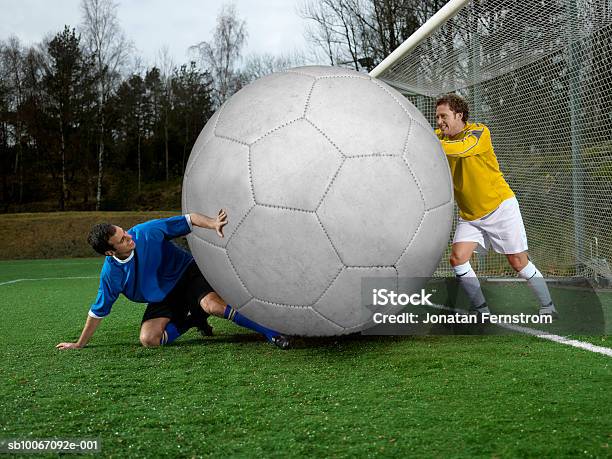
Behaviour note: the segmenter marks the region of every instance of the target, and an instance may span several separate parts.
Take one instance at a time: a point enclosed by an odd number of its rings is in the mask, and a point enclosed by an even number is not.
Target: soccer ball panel
[[[205,145],[200,154],[198,159],[194,162],[191,173],[184,179],[183,192],[184,199],[183,208],[185,213],[194,212],[201,213],[214,218],[221,209],[226,209],[228,217],[228,223],[224,228],[225,239],[219,238],[213,230],[193,227],[193,232],[199,237],[216,245],[224,246],[232,235],[241,219],[254,204],[250,185],[248,163],[248,147],[235,142],[215,137]]]
[[[268,135],[251,146],[251,165],[255,198],[258,203],[295,208],[314,211],[341,163],[341,155],[325,137],[305,120],[299,120]]]
[[[311,121],[325,133],[338,147],[344,155],[349,156],[378,153],[401,155],[408,132],[411,120],[400,105],[392,100],[388,94],[370,80],[342,78],[317,79],[313,89],[305,118]],[[338,116],[343,113],[349,116]]]
[[[422,215],[424,208],[422,197],[410,171],[400,157],[361,157],[347,159],[343,165],[317,213],[330,238],[338,251],[344,264],[348,266],[392,266],[398,258],[414,234]]]
[[[351,332],[365,329],[372,325],[371,321],[374,310],[372,303],[372,288],[385,288],[389,290],[397,291],[397,274],[395,268],[345,268],[321,298],[312,307],[327,318]]]
[[[287,335],[310,336],[323,336],[338,335],[343,333],[343,329],[335,324],[326,319],[309,307],[299,307],[266,303],[256,299],[252,299],[239,311],[250,319],[255,321],[262,325]]]
[[[241,283],[232,266],[228,257],[225,249],[211,245],[190,233],[187,238],[191,251],[197,263],[200,270],[204,276],[217,293],[222,297],[227,304],[231,304],[234,308],[239,309],[253,297],[250,294]]]
[[[274,129],[303,116],[309,92],[315,79],[301,75],[285,73],[278,73],[263,77],[242,89],[226,102],[216,127],[216,134],[250,144]]]
[[[258,205],[252,210],[228,245],[228,253],[238,273],[248,289],[255,298],[277,303],[306,306],[312,304],[336,276],[342,266],[331,244],[323,232],[314,214],[292,210],[264,207]]]
[[[431,129],[413,122],[407,142],[404,157],[419,180],[419,184],[423,193],[427,210],[436,207],[452,200],[452,184],[450,180],[450,173],[447,160],[439,141]]]
[[[400,278],[425,278],[430,276],[435,270],[448,243],[449,235],[452,223],[453,213],[453,203],[451,202],[432,210],[426,211],[421,226],[408,247],[396,264],[396,267]]]

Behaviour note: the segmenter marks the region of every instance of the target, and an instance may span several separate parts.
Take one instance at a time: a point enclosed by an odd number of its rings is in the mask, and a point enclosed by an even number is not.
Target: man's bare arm
[[[189,213],[192,225],[208,229],[215,229],[219,237],[223,238],[223,228],[227,223],[227,216],[226,212],[222,208],[216,218],[212,218],[202,214],[194,213]]]
[[[80,337],[77,342],[66,342],[60,343],[55,347],[62,350],[67,349],[74,349],[83,348],[88,342],[93,335],[102,320],[103,319],[88,316],[84,327]]]

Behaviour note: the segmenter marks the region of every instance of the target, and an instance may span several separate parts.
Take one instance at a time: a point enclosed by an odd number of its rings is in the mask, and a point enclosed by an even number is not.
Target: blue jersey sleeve
[[[162,219],[152,220],[143,224],[142,226],[146,225],[148,230],[156,230],[162,232],[165,239],[171,239],[189,234],[191,231],[191,226],[189,216],[178,216]]]
[[[117,299],[120,293],[120,286],[114,285],[109,266],[105,265],[102,270],[100,278],[100,284],[95,302],[91,306],[89,313],[90,316],[96,318],[102,318],[110,314],[112,306]]]

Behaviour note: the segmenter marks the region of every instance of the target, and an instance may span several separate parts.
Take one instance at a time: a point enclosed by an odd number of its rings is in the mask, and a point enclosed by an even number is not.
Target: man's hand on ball
[[[76,343],[72,343],[64,342],[56,345],[56,348],[61,350],[74,349],[79,349],[82,347]]]
[[[223,228],[227,223],[227,215],[224,209],[221,209],[218,214],[217,218],[215,220],[215,227],[217,234],[220,238],[224,238],[223,232]]]

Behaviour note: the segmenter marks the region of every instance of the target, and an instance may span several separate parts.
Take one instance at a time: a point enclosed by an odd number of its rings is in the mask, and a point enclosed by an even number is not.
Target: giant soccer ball
[[[223,207],[229,215],[222,240],[213,231],[196,228],[187,238],[197,264],[215,290],[234,308],[261,324],[287,334],[309,336],[339,335],[362,330],[372,325],[372,310],[362,292],[362,279],[380,279],[387,287],[401,291],[420,289],[424,282],[414,280],[431,276],[447,246],[452,218],[452,185],[445,155],[428,122],[413,105],[388,85],[363,73],[338,68],[313,66],[297,68],[263,77],[236,93],[210,118],[193,147],[184,176],[182,202],[184,213],[199,212],[213,217]]]

